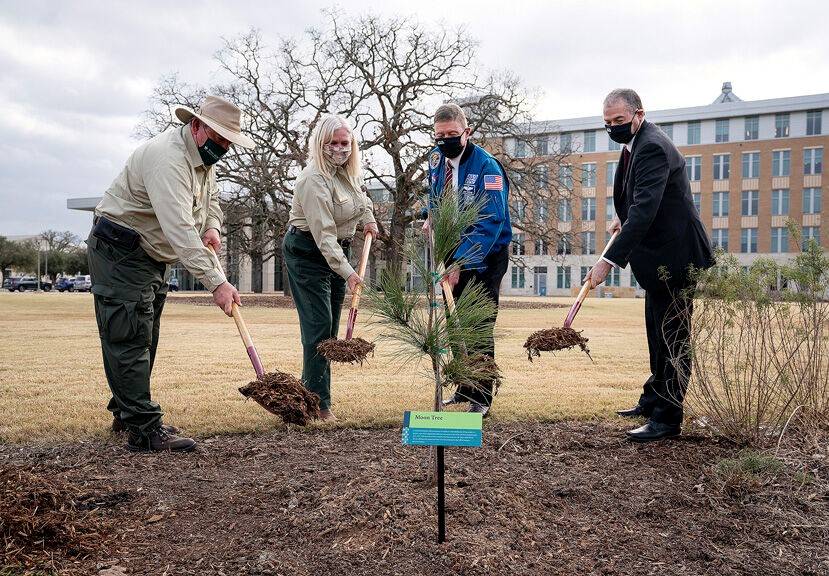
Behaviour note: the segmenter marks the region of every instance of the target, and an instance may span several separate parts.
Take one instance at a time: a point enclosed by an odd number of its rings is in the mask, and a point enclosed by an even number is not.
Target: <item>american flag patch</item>
[[[503,187],[503,180],[502,176],[498,175],[484,175],[484,190],[494,190],[501,191]]]

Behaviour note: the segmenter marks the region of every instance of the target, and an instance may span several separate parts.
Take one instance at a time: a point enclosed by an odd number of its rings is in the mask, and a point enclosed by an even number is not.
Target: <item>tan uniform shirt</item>
[[[147,141],[134,151],[128,159],[125,167],[109,188],[96,208],[95,213],[136,231],[141,236],[141,246],[153,259],[170,264],[179,261],[211,291],[226,281],[218,260],[202,242],[201,237],[210,228],[221,229],[223,214],[220,207],[214,168],[204,166],[189,126],[171,128]]]
[[[331,269],[346,280],[354,271],[337,240],[353,237],[358,224],[374,223],[373,205],[369,197],[361,190],[355,190],[348,180],[343,168],[337,168],[333,178],[327,176],[316,169],[313,165],[309,165],[302,172],[296,181],[290,214],[289,223],[304,231],[310,231],[316,243]]]

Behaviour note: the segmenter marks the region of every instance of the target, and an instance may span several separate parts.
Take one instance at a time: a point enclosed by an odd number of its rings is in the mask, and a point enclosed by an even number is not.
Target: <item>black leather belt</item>
[[[291,224],[288,229],[288,234],[293,234],[302,235],[307,237],[313,239],[313,236],[311,232],[302,230]],[[352,242],[352,238],[346,238],[344,239],[337,239],[337,243],[344,249],[348,248]]]

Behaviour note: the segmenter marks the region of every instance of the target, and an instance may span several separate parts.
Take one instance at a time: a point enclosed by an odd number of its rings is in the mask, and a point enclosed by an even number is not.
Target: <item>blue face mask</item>
[[[223,147],[208,137],[204,144],[197,147],[201,158],[205,166],[210,166],[216,163],[227,151],[227,149]]]

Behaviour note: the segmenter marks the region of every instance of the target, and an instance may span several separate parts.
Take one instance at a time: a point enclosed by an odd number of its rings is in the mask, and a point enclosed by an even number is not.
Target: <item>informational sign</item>
[[[427,412],[405,411],[402,432],[402,441],[404,445],[479,447],[482,445],[482,415],[478,413],[454,412]]]

